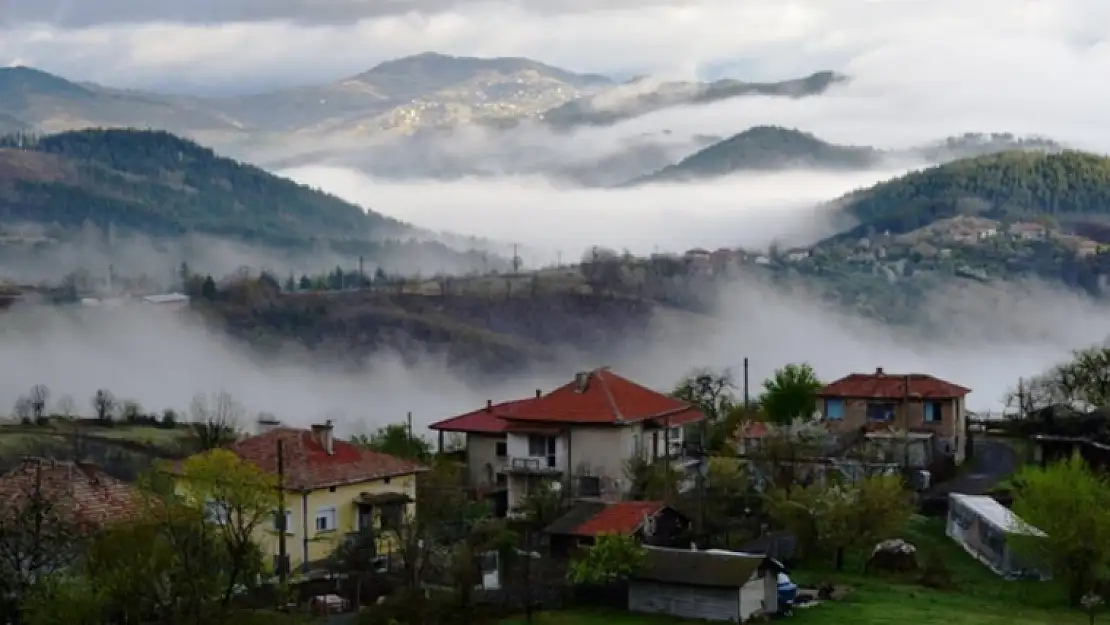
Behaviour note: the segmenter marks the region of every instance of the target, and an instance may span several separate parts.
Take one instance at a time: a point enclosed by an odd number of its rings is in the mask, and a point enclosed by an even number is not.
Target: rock
[[[866,566],[866,571],[876,570],[890,572],[910,572],[918,569],[917,554],[917,548],[912,544],[902,539],[890,539],[878,543],[874,548]]]

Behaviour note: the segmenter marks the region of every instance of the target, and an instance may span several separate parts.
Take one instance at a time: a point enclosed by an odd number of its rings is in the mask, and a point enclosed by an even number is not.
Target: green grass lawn
[[[945,536],[943,520],[916,517],[902,536],[919,547],[919,563],[924,563],[930,554],[940,555],[949,571],[952,583],[949,590],[937,590],[920,586],[914,579],[862,574],[864,553],[849,554],[843,571],[837,572],[819,564],[801,567],[791,572],[794,580],[804,587],[827,581],[851,587],[851,592],[845,600],[823,602],[808,608],[797,609],[789,622],[799,625],[905,625],[1081,625],[1088,622],[1087,616],[1078,610],[1066,608],[1064,591],[1056,584],[1030,581],[1006,581],[969,556],[963,549]],[[686,625],[682,619],[631,614],[617,611],[571,610],[536,614],[534,625]],[[522,617],[504,621],[503,625],[524,624]]]

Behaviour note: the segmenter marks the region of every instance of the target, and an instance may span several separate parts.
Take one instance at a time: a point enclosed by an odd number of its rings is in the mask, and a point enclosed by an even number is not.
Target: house
[[[1008,539],[1014,535],[1045,536],[1044,532],[1024,522],[1011,511],[989,496],[951,493],[946,528],[946,534],[958,543],[970,554],[996,573],[1010,579],[1034,577],[1044,579],[1048,577],[1047,571],[1028,562],[1024,562],[1012,550]]]
[[[718,550],[701,551],[653,547],[647,546],[644,566],[629,582],[628,611],[672,616],[684,619],[735,622],[745,622],[760,614],[775,614],[778,610],[777,578],[784,569],[776,560],[762,555]]]
[[[174,310],[187,308],[190,302],[190,297],[182,293],[163,293],[143,296],[141,299],[142,303],[161,307]]]
[[[1023,240],[1040,240],[1045,238],[1048,232],[1047,228],[1041,224],[1033,222],[1018,222],[1010,225],[1008,231],[1014,237]]]
[[[426,469],[418,463],[365,449],[351,443],[335,439],[332,423],[312,425],[310,430],[271,425],[263,433],[237,441],[229,448],[241,458],[272,474],[278,473],[278,448],[281,443],[283,460],[286,542],[289,569],[306,571],[329,556],[344,541],[363,531],[387,532],[398,528],[415,514],[416,475]],[[259,540],[264,552],[273,556],[277,569],[278,539],[278,518],[271,525],[261,529]],[[377,540],[379,553],[392,551],[393,543],[386,534]]]
[[[819,410],[823,418],[834,431],[844,432],[864,430],[916,432],[929,435],[937,452],[952,455],[956,464],[962,464],[966,455],[967,437],[967,420],[965,400],[971,389],[925,374],[890,374],[878,367],[873,374],[853,373],[828,384],[818,392]],[[921,436],[891,436],[896,441]]]
[[[559,557],[567,556],[576,548],[592,546],[600,534],[636,535],[644,544],[660,546],[678,546],[690,524],[689,518],[662,502],[640,501],[607,502],[591,501],[579,501],[561,517],[549,525],[543,532],[548,536],[552,555]]]
[[[486,407],[429,425],[433,431],[465,433],[467,462],[473,482],[504,490],[506,510],[515,510],[531,488],[559,480],[571,495],[619,501],[631,486],[626,465],[634,458],[649,463],[671,461],[678,475],[692,472],[699,459],[685,454],[684,427],[706,419],[696,407],[633,382],[605,368],[576,373],[574,379],[546,394],[536,390],[535,397],[500,403],[487,402]]]
[[[138,492],[130,485],[109,475],[97,466],[89,463],[66,462],[40,458],[25,458],[19,466],[0,476],[0,499],[16,508],[37,490],[54,507],[61,516],[68,518],[87,528],[96,528],[112,522],[131,518],[139,511],[141,500]]]

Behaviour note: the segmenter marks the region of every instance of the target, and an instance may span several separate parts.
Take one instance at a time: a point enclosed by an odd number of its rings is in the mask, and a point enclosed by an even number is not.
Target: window
[[[333,531],[337,529],[336,507],[324,507],[317,510],[315,522],[315,530],[318,532],[324,532]]]
[[[223,525],[229,523],[229,516],[227,508],[222,503],[215,501],[207,501],[205,504],[205,516],[209,522],[215,523]]]
[[[825,413],[826,419],[833,420],[841,420],[844,416],[844,405],[842,399],[828,399],[826,402],[826,409]]]
[[[942,406],[941,402],[932,401],[924,403],[923,409],[924,411],[924,422],[929,423],[939,423],[942,419]]]
[[[529,447],[529,456],[537,458],[542,458],[546,459],[546,466],[551,467],[556,467],[556,438],[551,436],[537,435],[529,435],[528,439]]]
[[[503,473],[496,473],[496,485],[499,487],[503,487],[507,485],[507,475]]]
[[[507,444],[504,440],[495,444],[495,453],[497,457],[502,458],[507,457]]]
[[[380,511],[380,528],[383,530],[391,530],[395,531],[399,529],[403,523],[404,515],[404,504],[390,504],[381,506]]]
[[[293,519],[293,514],[291,510],[287,510],[284,514],[284,529],[287,534],[291,534],[294,530]],[[273,522],[274,530],[279,532],[283,529],[280,526],[280,513],[275,512]]]
[[[873,421],[888,422],[893,421],[896,410],[896,404],[891,402],[871,402],[867,404],[867,419]]]

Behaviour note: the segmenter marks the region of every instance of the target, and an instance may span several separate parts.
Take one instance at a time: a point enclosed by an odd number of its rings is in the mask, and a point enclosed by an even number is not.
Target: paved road
[[[971,461],[972,465],[968,470],[953,480],[938,485],[929,491],[929,495],[940,495],[953,492],[968,494],[984,494],[993,488],[1001,481],[1014,473],[1019,465],[1018,455],[1012,446],[1002,440],[978,438],[974,440],[974,456]]]

